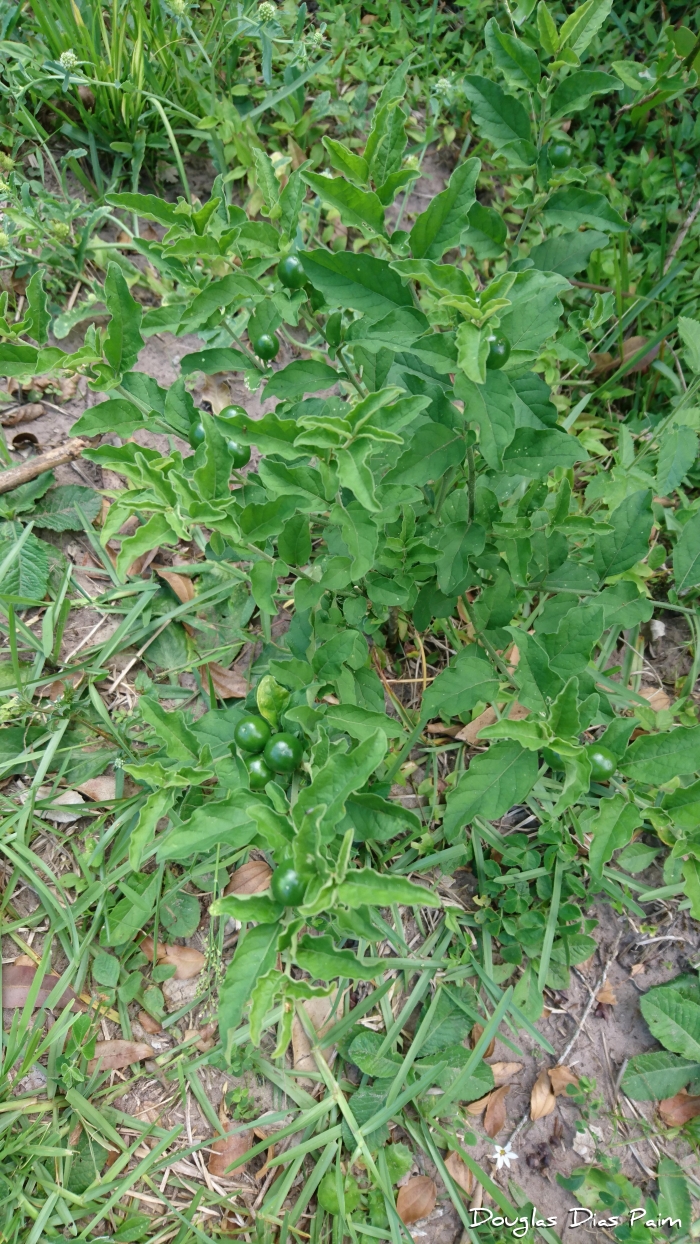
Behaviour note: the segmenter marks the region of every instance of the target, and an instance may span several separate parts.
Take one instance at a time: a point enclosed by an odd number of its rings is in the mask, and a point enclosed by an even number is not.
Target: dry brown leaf
[[[635,977],[640,975],[644,973],[646,969],[646,965],[642,962],[639,962],[632,965],[630,973],[630,977]]]
[[[495,1087],[499,1087],[512,1077],[522,1070],[523,1064],[515,1062],[497,1062],[490,1064],[494,1079]]]
[[[98,1065],[101,1071],[124,1069],[132,1064],[152,1057],[154,1052],[152,1046],[144,1042],[137,1042],[119,1039],[95,1043],[95,1057],[88,1062],[88,1070],[91,1075]]]
[[[600,375],[618,368],[621,362],[626,362],[645,345],[648,339],[643,336],[633,336],[623,341],[622,360],[619,355],[613,356],[608,352],[600,354],[591,353],[591,360],[594,364],[593,375]],[[646,371],[659,352],[660,343],[653,347],[636,362],[630,369],[628,374]]]
[[[116,799],[116,779],[115,775],[103,775],[88,780],[80,785],[77,789],[93,801],[100,803]]]
[[[682,1126],[692,1119],[700,1115],[700,1096],[689,1096],[684,1088],[673,1097],[660,1101],[658,1105],[659,1113],[667,1126],[674,1127]]]
[[[506,1123],[506,1106],[505,1099],[510,1089],[510,1085],[503,1085],[490,1094],[490,1099],[486,1108],[484,1119],[484,1131],[493,1139]]]
[[[329,996],[307,999],[301,1004],[309,1017],[317,1034],[321,1037],[342,1017],[343,1009],[342,1003],[334,1013],[333,1008],[337,990]],[[292,1026],[292,1046],[295,1071],[315,1071],[319,1069],[311,1050],[311,1042],[297,1014],[295,1014]],[[331,1046],[324,1049],[324,1058],[331,1064],[335,1056],[336,1046]],[[318,1088],[317,1082],[304,1079],[297,1082],[309,1091]]]
[[[224,891],[224,895],[235,894],[250,894],[261,893],[269,888],[272,870],[264,860],[250,860],[234,871]]]
[[[475,1048],[483,1034],[484,1030],[483,1026],[476,1022],[471,1030],[470,1039],[471,1048]],[[486,1050],[483,1054],[484,1059],[491,1057],[495,1048],[495,1037],[490,1042]]]
[[[223,379],[221,374],[215,374],[206,377],[202,385],[201,396],[202,401],[208,403],[214,415],[219,415],[224,408],[231,404],[231,396],[227,382]]]
[[[28,966],[36,970],[37,962],[28,955],[24,954],[19,954],[14,960],[14,967]]]
[[[186,1040],[193,1038],[195,1047],[202,1052],[206,1052],[214,1047],[216,1043],[213,1034],[208,1030],[213,1026],[207,1025],[205,1029],[191,1028],[186,1029],[184,1035]],[[219,1116],[221,1121],[225,1123],[227,1119],[221,1120],[221,1109]],[[217,1025],[213,1025],[214,1033]]]
[[[496,722],[497,717],[493,708],[489,706],[471,722],[460,729],[458,733],[454,736],[456,740],[465,742],[472,746],[479,741],[477,737],[482,729]],[[529,714],[530,710],[516,701],[511,704],[508,714],[508,720],[524,720]]]
[[[247,697],[249,686],[247,679],[234,667],[227,669],[217,663],[212,662],[200,668],[206,689],[208,670],[215,692],[222,699],[241,699]]]
[[[192,947],[158,942],[156,949],[156,958],[158,965],[174,965],[176,969],[173,980],[188,980],[198,975],[204,967],[205,957],[201,952]],[[148,936],[140,942],[140,949],[152,962],[154,946],[152,937]]]
[[[44,405],[40,402],[35,402],[31,403],[27,403],[3,414],[0,423],[5,427],[13,427],[23,423],[30,422],[40,417],[44,414]]]
[[[474,1189],[475,1181],[473,1174],[469,1167],[465,1164],[462,1158],[456,1152],[450,1152],[445,1161],[445,1166],[452,1179],[467,1195],[471,1195]]]
[[[25,1006],[36,972],[36,967],[24,963],[4,966],[2,976],[2,1007],[11,1009]],[[42,1006],[55,986],[59,978],[53,974],[46,974],[43,979],[34,1003],[35,1008]],[[72,1002],[74,1011],[86,1011],[86,1007],[69,987],[63,993],[53,1009],[61,1010]]]
[[[252,1146],[252,1135],[250,1131],[219,1139],[212,1144],[208,1164],[208,1169],[210,1176],[223,1177],[227,1175],[227,1168],[237,1159],[243,1156]],[[234,1170],[230,1172],[227,1177],[236,1178],[239,1172],[243,1170],[248,1163],[244,1162]]]
[[[377,14],[365,14],[361,19],[361,25],[368,26],[374,23],[377,19]]]
[[[615,1006],[617,1003],[617,999],[612,987],[608,982],[596,995],[597,1002],[606,1005]]]
[[[467,1112],[476,1116],[483,1112],[491,1099],[492,1093],[489,1093],[482,1098],[468,1103],[467,1102],[466,1107]]]
[[[407,1225],[427,1217],[435,1207],[437,1191],[434,1181],[427,1176],[420,1175],[410,1179],[404,1186],[399,1188],[396,1204],[397,1211],[403,1223]]]
[[[640,688],[639,694],[646,699],[652,709],[657,712],[666,710],[671,707],[671,699],[663,688],[646,686]]]
[[[578,1086],[579,1081],[577,1076],[571,1071],[569,1067],[564,1065],[549,1069],[548,1074],[555,1097],[565,1094],[568,1084]]]
[[[159,567],[155,567],[157,575],[166,581],[180,602],[184,604],[194,599],[195,595],[195,591],[193,583],[191,579],[174,571],[163,569]]]
[[[550,1080],[548,1071],[545,1067],[540,1073],[533,1086],[531,1094],[530,1111],[530,1116],[533,1121],[549,1115],[554,1111],[556,1103],[555,1097]]]
[[[38,818],[58,824],[72,824],[81,818],[85,813],[82,809],[84,802],[82,795],[76,790],[66,789],[55,795],[51,795],[51,786],[40,786],[36,792],[36,799],[42,801],[51,801],[52,806],[48,808],[35,808],[35,814]],[[26,791],[22,797],[22,803],[27,799],[30,792]],[[82,810],[68,811],[69,808]]]
[[[162,1024],[145,1011],[141,1010],[138,1014],[137,1018],[143,1029],[149,1034],[154,1035],[162,1031]]]

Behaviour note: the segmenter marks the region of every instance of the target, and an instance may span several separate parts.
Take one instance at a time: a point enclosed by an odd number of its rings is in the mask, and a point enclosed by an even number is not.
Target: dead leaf
[[[484,1029],[482,1025],[475,1023],[471,1031],[470,1038],[470,1045],[473,1050],[483,1035]],[[484,1059],[491,1057],[495,1048],[495,1038],[493,1038],[487,1048],[483,1055]]]
[[[403,1223],[407,1225],[427,1217],[435,1207],[437,1191],[434,1181],[427,1176],[416,1176],[408,1181],[404,1186],[399,1188],[396,1204],[397,1211]]]
[[[484,1131],[493,1139],[503,1127],[506,1121],[506,1108],[505,1099],[510,1089],[510,1085],[503,1085],[490,1094],[490,1099],[486,1108],[484,1119]]]
[[[673,1097],[658,1102],[659,1113],[665,1124],[670,1127],[677,1127],[682,1126],[692,1119],[700,1115],[700,1096],[689,1096],[687,1090],[683,1089]]]
[[[44,405],[40,402],[34,403],[27,403],[5,413],[3,415],[0,421],[3,427],[13,427],[23,423],[30,422],[40,417],[44,414]]]
[[[548,1073],[553,1093],[557,1097],[566,1093],[567,1086],[570,1084],[578,1087],[579,1081],[576,1075],[571,1071],[569,1067],[564,1065],[549,1069]]]
[[[626,362],[645,345],[648,339],[643,336],[633,336],[623,341],[622,360],[619,355],[613,356],[608,352],[600,354],[593,353],[590,357],[594,365],[593,370],[593,376],[600,375],[618,368],[622,362]],[[654,358],[658,355],[661,343],[658,343],[639,359],[629,370],[628,374],[647,371]]]
[[[472,746],[479,741],[477,737],[480,731],[487,726],[495,723],[497,719],[496,713],[493,708],[489,706],[471,722],[461,728],[455,736],[455,740],[465,742]],[[511,704],[508,714],[508,720],[523,720],[528,717],[530,710],[516,701]]]
[[[465,1164],[462,1158],[456,1152],[450,1152],[445,1161],[445,1166],[452,1179],[466,1194],[471,1195],[474,1189],[475,1181],[473,1174],[469,1167]]]
[[[512,1077],[522,1070],[523,1064],[515,1062],[497,1062],[490,1064],[494,1079],[495,1087],[499,1087]]]
[[[143,1029],[149,1034],[154,1035],[162,1031],[162,1024],[145,1011],[141,1010],[138,1014],[137,1018]]]
[[[173,980],[188,980],[198,975],[206,964],[205,956],[199,951],[192,947],[158,942],[156,949],[156,963],[175,966],[176,970]],[[151,936],[147,936],[140,942],[140,949],[152,962],[153,958],[154,944]]]
[[[196,1048],[202,1052],[206,1052],[214,1047],[216,1042],[211,1033],[205,1034],[204,1029],[191,1028],[185,1030],[185,1039],[197,1038],[194,1042]],[[207,1025],[207,1030],[211,1025]],[[216,1026],[214,1026],[214,1031],[216,1030]]]
[[[530,1106],[530,1116],[533,1121],[549,1115],[554,1111],[556,1103],[555,1096],[550,1082],[548,1070],[543,1068],[532,1087]]]
[[[214,415],[219,415],[224,408],[231,404],[231,396],[227,382],[223,378],[221,374],[206,376],[201,391],[201,400],[209,405]]]
[[[93,801],[100,803],[116,799],[116,779],[115,775],[103,775],[88,780],[80,785],[77,789]]]
[[[652,709],[657,712],[669,709],[671,705],[671,699],[663,688],[646,686],[640,688],[639,694],[646,699]]]
[[[249,687],[247,679],[233,667],[226,669],[219,664],[213,662],[200,668],[206,689],[208,670],[216,694],[222,699],[242,699],[248,695]]]
[[[615,1006],[617,1003],[617,999],[611,984],[607,984],[596,994],[596,999],[598,1003],[611,1006]]]
[[[250,894],[261,893],[269,888],[272,870],[264,860],[250,860],[234,871],[224,891],[224,895],[235,894]]]
[[[632,965],[630,973],[630,977],[635,977],[640,975],[644,973],[646,969],[646,965],[642,962],[639,962]]]
[[[476,1116],[482,1113],[486,1109],[493,1093],[489,1093],[482,1098],[468,1103],[467,1102],[466,1107],[467,1112]]]
[[[28,966],[35,969],[37,965],[36,960],[32,959],[29,955],[21,954],[16,957],[14,961],[14,966],[18,967],[23,966]]]
[[[47,786],[40,786],[34,795],[38,801],[51,801],[52,806],[48,808],[35,808],[35,815],[42,820],[48,820],[57,824],[71,824],[79,820],[85,813],[81,811],[67,811],[68,808],[82,807],[85,801],[80,793],[75,790],[63,790],[58,794],[52,796],[51,787]],[[29,792],[25,791],[22,797],[24,803],[29,796]]]
[[[152,1057],[154,1052],[152,1046],[144,1042],[137,1042],[119,1039],[95,1043],[95,1057],[88,1062],[88,1073],[92,1073],[98,1065],[101,1071],[124,1069],[132,1064]]]
[[[208,1169],[210,1176],[223,1177],[227,1176],[227,1169],[234,1161],[244,1155],[252,1146],[252,1135],[250,1130],[242,1133],[217,1140],[212,1144],[208,1164]],[[248,1164],[245,1162],[228,1174],[229,1178],[236,1178],[239,1172]]]
[[[365,14],[361,19],[361,25],[368,26],[374,23],[377,19],[377,14]],[[414,1221],[414,1219],[410,1219],[412,1220],[407,1221]]]
[[[303,1001],[302,1005],[319,1037],[323,1037],[328,1030],[342,1017],[343,1003],[333,1012],[337,990],[327,997],[311,998]],[[295,1014],[292,1026],[292,1046],[295,1071],[317,1071],[318,1067],[311,1051],[311,1042],[297,1014]],[[324,1056],[329,1065],[334,1060],[336,1049],[335,1045],[324,1048]],[[310,1092],[319,1088],[317,1082],[304,1079],[296,1081]]]
[[[194,599],[195,595],[195,591],[193,583],[191,579],[174,571],[166,570],[160,567],[154,567],[158,576],[166,581],[180,602],[184,604]]]
[[[36,967],[24,964],[4,966],[2,976],[2,1006],[11,1009],[25,1006],[36,972]],[[43,1006],[60,977],[53,974],[49,974],[44,976],[34,1003],[35,1008]],[[67,988],[52,1009],[61,1010],[72,1002],[74,1011],[84,1011],[88,1008],[79,1000],[72,989]]]

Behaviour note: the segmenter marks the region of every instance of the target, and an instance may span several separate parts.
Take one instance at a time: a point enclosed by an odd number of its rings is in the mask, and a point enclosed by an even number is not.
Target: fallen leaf
[[[663,1100],[658,1103],[659,1114],[668,1127],[681,1127],[692,1119],[700,1115],[700,1096],[689,1096],[687,1090],[683,1089],[673,1097]]]
[[[104,775],[87,780],[76,788],[93,801],[100,803],[116,799],[116,779],[115,775]]]
[[[490,1094],[490,1099],[486,1108],[484,1119],[484,1131],[493,1139],[503,1127],[506,1121],[506,1106],[505,1099],[510,1089],[510,1085],[503,1085]]]
[[[515,1062],[497,1062],[490,1064],[494,1079],[495,1087],[499,1087],[512,1077],[522,1070],[523,1064]]]
[[[648,339],[642,336],[633,336],[623,341],[622,359],[607,352],[599,354],[593,353],[590,357],[594,365],[593,372],[594,376],[600,375],[619,367],[621,362],[626,362],[645,345]],[[659,352],[660,343],[653,347],[636,362],[630,369],[628,374],[646,371]]]
[[[219,415],[224,408],[231,404],[231,397],[227,382],[222,378],[221,374],[207,376],[204,380],[201,391],[201,400],[209,405],[214,415]]]
[[[156,960],[158,964],[174,965],[176,969],[173,980],[188,980],[198,975],[204,967],[206,961],[204,955],[193,947],[167,944],[159,942],[156,948]],[[154,946],[152,937],[148,936],[141,941],[140,948],[152,962]]]
[[[249,684],[246,678],[233,667],[226,669],[217,663],[212,662],[200,668],[204,681],[205,689],[207,685],[207,672],[208,670],[216,694],[222,699],[241,699],[247,697],[249,690]]]
[[[572,1072],[568,1066],[556,1066],[553,1068],[549,1069],[548,1073],[553,1093],[557,1097],[566,1093],[567,1086],[570,1085],[578,1086],[579,1080]]]
[[[489,1093],[482,1098],[468,1103],[467,1102],[466,1107],[467,1112],[476,1116],[483,1112],[491,1099],[492,1093]]]
[[[145,1011],[141,1010],[138,1014],[137,1018],[143,1029],[149,1034],[154,1035],[162,1031],[162,1024]]]
[[[671,707],[671,699],[663,688],[646,686],[648,687],[641,687],[639,693],[649,704],[652,709],[657,712],[666,710]]]
[[[154,567],[158,576],[166,581],[180,602],[184,604],[194,599],[195,595],[195,591],[193,583],[191,579],[174,571],[166,570],[159,567]]]
[[[194,1042],[196,1048],[202,1052],[207,1052],[215,1046],[216,1042],[212,1033],[204,1030],[205,1029],[187,1028],[184,1035],[186,1040],[196,1038]],[[213,1026],[207,1025],[206,1030]],[[216,1025],[214,1025],[214,1033],[216,1030]]]
[[[471,1048],[475,1048],[483,1034],[484,1030],[483,1026],[476,1022],[472,1028],[470,1036],[470,1042]],[[484,1059],[491,1057],[495,1048],[495,1037],[490,1042],[486,1050],[483,1054]]]
[[[98,1065],[101,1071],[124,1069],[132,1064],[152,1057],[154,1052],[152,1046],[144,1042],[137,1042],[119,1039],[95,1043],[95,1057],[88,1062],[88,1073],[92,1073]]]
[[[3,427],[13,427],[23,423],[33,421],[40,417],[44,414],[44,405],[40,402],[34,403],[27,403],[3,414],[0,421]]]
[[[475,1184],[475,1180],[472,1172],[459,1155],[451,1151],[445,1161],[445,1166],[452,1179],[466,1194],[471,1195]]]
[[[63,790],[58,794],[52,796],[51,787],[47,786],[40,786],[35,792],[36,801],[51,801],[52,806],[48,808],[35,808],[35,815],[42,820],[48,820],[57,824],[72,824],[86,814],[82,811],[67,811],[68,808],[82,807],[85,801],[80,793],[76,790]],[[24,803],[29,796],[29,791],[25,791],[21,798]]]
[[[617,999],[611,984],[607,984],[597,993],[596,998],[597,1002],[605,1005],[614,1006],[617,1004]]]
[[[403,1187],[399,1188],[396,1204],[397,1212],[403,1223],[407,1225],[427,1217],[435,1207],[437,1191],[434,1181],[427,1176],[416,1176],[408,1181]]]
[[[630,973],[630,977],[635,977],[640,975],[644,973],[646,969],[646,966],[644,962],[639,962],[632,965]]]
[[[543,1068],[532,1087],[530,1106],[530,1116],[533,1121],[549,1115],[554,1111],[556,1103],[547,1068]]]
[[[458,733],[454,736],[456,740],[465,742],[472,746],[478,741],[478,734],[484,728],[496,722],[497,718],[495,710],[489,706],[471,722],[460,729]],[[511,704],[508,714],[508,719],[516,721],[523,720],[529,716],[530,710],[516,701]]]
[[[586,1161],[591,1161],[595,1155],[596,1150],[603,1139],[603,1134],[600,1128],[591,1125],[580,1133],[577,1132],[573,1140],[572,1145],[573,1150]]]
[[[2,1006],[9,1009],[25,1007],[36,973],[36,967],[25,963],[5,966],[2,973]],[[44,976],[33,1005],[37,1008],[43,1006],[59,979],[57,975],[49,974]],[[72,1002],[74,1011],[84,1011],[88,1008],[80,1001],[72,989],[67,988],[51,1009],[61,1010]]]
[[[377,14],[365,14],[361,19],[361,25],[368,26],[374,23],[377,19]],[[410,1221],[414,1221],[412,1218]]]
[[[311,998],[303,1001],[302,1005],[319,1037],[323,1037],[328,1030],[342,1017],[343,1008],[342,1004],[333,1012],[337,990],[327,997]],[[295,1071],[317,1071],[318,1067],[311,1051],[311,1042],[296,1012],[292,1024],[292,1048]],[[296,1081],[310,1092],[319,1087],[317,1082],[304,1079]],[[337,1048],[333,1045],[324,1049],[324,1057],[328,1063],[332,1063]]]
[[[272,870],[264,860],[250,860],[234,871],[224,891],[224,895],[235,894],[253,894],[263,892],[269,888]]]
[[[218,1177],[223,1177],[227,1175],[227,1168],[237,1159],[244,1155],[252,1146],[252,1135],[250,1131],[249,1131],[219,1139],[212,1144],[208,1164],[209,1174]],[[248,1164],[244,1162],[227,1176],[231,1178],[236,1178],[239,1172]]]

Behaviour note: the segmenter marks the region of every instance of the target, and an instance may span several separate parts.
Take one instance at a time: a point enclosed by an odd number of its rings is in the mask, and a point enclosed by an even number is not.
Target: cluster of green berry
[[[307,283],[307,277],[301,261],[292,254],[282,259],[277,267],[277,275],[282,285],[286,288],[293,291],[303,288]],[[255,354],[265,362],[270,362],[276,357],[279,350],[279,340],[275,333],[259,333],[250,336],[250,343]]]
[[[235,469],[240,469],[250,461],[251,453],[250,447],[235,440],[227,437],[227,447],[232,456],[232,464]],[[205,429],[200,419],[191,424],[189,436],[190,444],[194,450],[205,441]],[[216,418],[224,420],[228,417],[239,416],[247,413],[243,407],[232,404],[224,408]]]
[[[287,731],[273,734],[268,723],[261,716],[251,715],[243,718],[235,725],[233,736],[235,745],[243,755],[248,771],[251,790],[261,790],[277,776],[288,777],[299,768],[303,754],[303,743],[295,736]],[[274,899],[285,906],[296,906],[302,901],[307,883],[301,878],[292,864],[283,861],[274,871],[271,881],[271,894]]]

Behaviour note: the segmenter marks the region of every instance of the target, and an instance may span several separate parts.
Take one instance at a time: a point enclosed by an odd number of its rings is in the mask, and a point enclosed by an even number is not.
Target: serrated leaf
[[[36,506],[32,514],[32,519],[38,526],[56,531],[83,530],[83,524],[74,506],[79,505],[82,512],[90,523],[100,512],[102,502],[99,494],[92,489],[76,485],[61,485],[50,490]]]
[[[665,1051],[659,1051],[632,1057],[628,1063],[621,1083],[622,1091],[633,1100],[644,1101],[661,1100],[674,1096],[700,1073],[700,1062]]]
[[[679,593],[700,584],[700,511],[685,524],[673,554],[673,565],[676,589]]]

